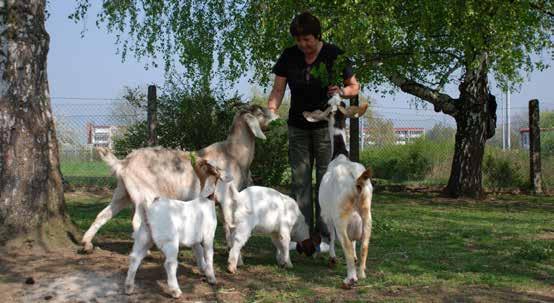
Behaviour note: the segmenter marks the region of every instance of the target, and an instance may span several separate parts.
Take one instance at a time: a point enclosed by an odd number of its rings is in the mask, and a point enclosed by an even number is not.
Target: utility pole
[[[505,113],[505,101],[503,102],[501,102],[501,106],[502,126],[502,149],[503,151],[506,150],[506,127],[505,122],[506,124]]]

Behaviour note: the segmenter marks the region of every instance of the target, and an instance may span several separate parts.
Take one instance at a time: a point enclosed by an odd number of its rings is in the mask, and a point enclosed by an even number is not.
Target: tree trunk
[[[66,215],[58,156],[58,147],[50,103],[47,75],[47,56],[49,45],[49,36],[45,29],[45,0],[9,0],[0,2],[0,185],[0,246],[24,244],[46,249],[68,245],[68,233],[75,230]]]
[[[459,87],[460,93],[460,97],[457,103],[458,110],[454,116],[457,123],[457,129],[455,143],[455,149],[450,176],[447,187],[444,189],[444,193],[451,198],[464,197],[483,198],[482,175],[482,163],[486,140],[491,138],[494,134],[496,123],[496,101],[494,96],[489,93],[486,69],[483,65],[480,71],[468,71]]]

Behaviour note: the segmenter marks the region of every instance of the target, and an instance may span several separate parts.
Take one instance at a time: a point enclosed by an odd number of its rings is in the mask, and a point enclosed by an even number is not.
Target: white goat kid
[[[135,150],[124,159],[118,160],[107,148],[99,148],[98,151],[103,160],[110,166],[117,178],[117,186],[113,194],[110,204],[98,214],[95,220],[86,232],[82,240],[84,251],[89,253],[93,251],[92,239],[100,228],[110,219],[127,206],[134,205],[136,210],[138,205],[146,201],[151,201],[156,197],[163,197],[182,200],[190,200],[199,196],[201,185],[194,171],[192,163],[197,157],[212,161],[219,167],[223,168],[233,176],[233,183],[240,189],[247,187],[249,168],[254,156],[255,144],[255,138],[267,139],[262,131],[266,129],[271,121],[278,117],[267,109],[256,105],[252,105],[237,112],[235,116],[228,136],[225,141],[215,143],[194,153],[158,147],[154,148],[143,148]],[[133,231],[137,230],[142,220],[142,214],[135,211],[133,218]],[[225,223],[224,228],[228,237],[228,229]]]
[[[216,187],[224,187],[233,180],[230,175],[221,176],[220,170],[203,160],[196,164],[200,172],[205,172],[206,176],[199,176],[204,184],[200,197],[191,201],[174,200],[165,198],[155,198],[153,203],[139,205],[139,210],[144,212],[144,219],[135,235],[135,240],[129,259],[129,267],[125,285],[125,292],[130,295],[133,291],[136,271],[150,248],[154,244],[162,251],[165,257],[164,265],[167,275],[170,294],[177,299],[181,294],[176,275],[178,265],[177,258],[180,245],[193,248],[198,266],[205,275],[209,284],[215,284],[216,280],[213,267],[213,244],[217,224],[215,206],[215,201],[208,198],[214,194],[214,199],[221,198],[216,196]]]
[[[290,197],[270,188],[258,186],[250,186],[239,193],[233,184],[229,184],[227,190],[230,194],[224,194],[224,200],[220,201],[224,212],[229,218],[231,230],[231,247],[228,260],[228,272],[236,273],[238,259],[242,248],[250,237],[252,232],[266,233],[271,234],[272,241],[277,250],[276,258],[279,265],[289,268],[293,267],[290,259],[289,248],[291,239],[298,241],[298,245],[303,245],[315,251],[315,246],[310,238],[309,230],[304,217],[301,213],[295,200]]]
[[[347,276],[343,281],[343,287],[350,288],[360,278],[365,278],[366,261],[372,224],[371,207],[373,187],[370,180],[371,171],[358,163],[350,161],[346,147],[344,126],[346,117],[361,117],[367,109],[368,103],[359,107],[353,106],[345,108],[340,99],[336,96],[329,100],[329,106],[325,111],[305,112],[304,115],[307,120],[313,122],[327,119],[328,123],[333,146],[332,160],[329,164],[320,184],[319,191],[319,200],[322,218],[329,228],[330,236],[330,265],[335,265],[336,257],[334,245],[335,237],[338,237],[344,252],[347,265]],[[356,260],[355,241],[362,241],[361,250],[361,258],[357,273],[355,266]]]

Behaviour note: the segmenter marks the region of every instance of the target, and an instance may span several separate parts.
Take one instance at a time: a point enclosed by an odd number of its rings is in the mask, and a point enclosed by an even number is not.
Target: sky
[[[120,55],[116,53],[115,37],[102,29],[96,28],[95,19],[98,2],[93,1],[95,4],[89,13],[86,23],[76,24],[67,17],[74,9],[74,1],[62,0],[50,0],[48,10],[50,14],[45,27],[50,35],[50,48],[48,58],[48,75],[54,113],[66,113],[88,115],[95,113],[106,115],[105,105],[114,102],[108,99],[121,98],[124,86],[146,86],[150,84],[164,85],[163,68],[153,68],[145,69],[145,65],[130,56],[123,63]],[[452,124],[453,120],[446,115],[434,113],[431,106],[428,110],[411,110],[411,96],[401,92],[391,96],[370,95],[375,101],[372,105],[379,114],[393,121],[396,127],[429,127],[438,122]],[[546,71],[533,73],[526,82],[522,84],[520,91],[511,93],[511,114],[525,113],[530,99],[540,99],[542,109],[554,110],[554,67]],[[497,87],[492,87],[492,93],[497,96],[499,112],[499,124],[503,121],[501,111],[505,96]],[[250,97],[252,89],[245,79],[236,86],[236,90],[245,97]],[[454,87],[446,91],[453,96],[458,97]],[[554,66],[552,58],[546,57],[546,62]],[[82,38],[81,33],[85,26],[87,30]]]

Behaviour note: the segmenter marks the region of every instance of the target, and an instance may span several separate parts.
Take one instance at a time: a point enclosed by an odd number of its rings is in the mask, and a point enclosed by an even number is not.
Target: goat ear
[[[266,138],[261,129],[260,124],[257,118],[253,115],[249,113],[248,113],[244,115],[245,120],[247,124],[253,133],[255,137],[265,140]]]
[[[369,105],[365,103],[360,106],[351,106],[347,108],[341,105],[338,106],[338,109],[346,116],[350,118],[358,118],[362,116],[367,110]]]
[[[329,114],[332,110],[332,106],[329,106],[325,111],[317,110],[310,112],[303,112],[303,115],[306,120],[310,122],[316,122],[329,119]]]
[[[216,188],[215,188],[217,180],[218,179],[212,176],[209,176],[206,180],[204,186],[201,191],[200,196],[204,198],[208,198],[210,196],[214,193]]]

